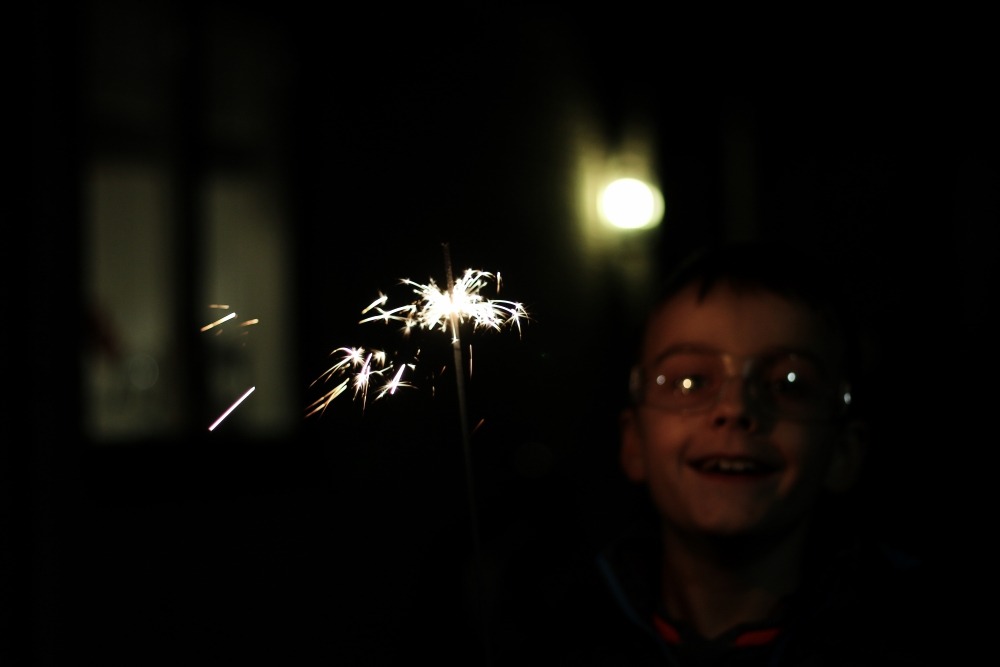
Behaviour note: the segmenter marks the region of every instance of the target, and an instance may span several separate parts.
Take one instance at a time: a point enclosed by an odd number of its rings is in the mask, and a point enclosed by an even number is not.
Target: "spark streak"
[[[363,348],[342,347],[334,350],[330,355],[340,354],[339,360],[316,379],[310,386],[322,381],[327,381],[337,375],[346,376],[331,390],[307,407],[307,417],[324,411],[330,402],[353,385],[355,398],[360,397],[366,406],[369,389],[393,370],[394,365],[387,361],[386,352],[379,350],[367,350]],[[375,400],[394,393],[398,388],[413,386],[402,381],[402,374],[408,367],[412,369],[415,364],[401,364],[392,379],[384,381],[375,394]]]
[[[255,390],[255,386],[252,386],[238,399],[229,407],[225,410],[219,418],[208,427],[208,431],[212,431],[238,406]]]
[[[236,317],[238,315],[234,312],[232,312],[227,315],[221,318],[202,327],[199,331],[204,332],[217,326],[227,321]]]
[[[218,327],[213,333],[218,337],[224,333],[224,329],[220,325],[237,317],[237,313],[233,311],[220,318],[200,328],[200,332],[205,332]],[[236,401],[210,426],[208,430],[212,431],[237,407],[255,390],[255,387],[251,387]],[[244,330],[241,334],[242,337],[248,335],[249,328],[260,323],[258,318],[251,318],[239,322],[238,326]],[[208,308],[211,310],[230,310],[230,305],[226,304],[209,304]]]

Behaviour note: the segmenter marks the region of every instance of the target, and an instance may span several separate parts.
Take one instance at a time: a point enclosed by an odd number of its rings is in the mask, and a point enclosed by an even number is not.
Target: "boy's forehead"
[[[701,297],[696,285],[688,286],[661,302],[647,322],[642,351],[643,360],[647,362],[672,346],[692,344],[740,355],[753,355],[780,348],[808,351],[824,358],[831,364],[842,364],[842,344],[827,318],[804,302],[764,289],[735,288],[726,284],[718,284]]]

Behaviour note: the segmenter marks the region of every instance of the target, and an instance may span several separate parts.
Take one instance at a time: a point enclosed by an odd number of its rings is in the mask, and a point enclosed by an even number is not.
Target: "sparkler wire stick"
[[[451,308],[450,325],[452,332],[452,344],[462,442],[464,455],[472,537],[475,561],[475,593],[478,614],[486,656],[486,665],[490,664],[490,648],[488,624],[485,611],[483,578],[485,574],[478,525],[471,453],[470,436],[465,395],[464,373],[460,338],[459,315],[457,309]],[[448,288],[448,294],[454,298],[455,286],[448,244],[443,244]]]

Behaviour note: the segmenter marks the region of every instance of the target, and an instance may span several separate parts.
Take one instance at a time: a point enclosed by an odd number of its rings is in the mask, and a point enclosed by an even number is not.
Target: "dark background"
[[[693,16],[665,8],[654,18],[625,2],[596,15],[558,6],[519,8],[470,2],[453,11],[330,10],[319,16],[303,5],[214,2],[133,7],[126,3],[37,4],[24,57],[31,77],[28,185],[20,189],[28,214],[7,224],[8,383],[3,444],[5,649],[35,665],[71,664],[84,655],[105,663],[216,662],[266,656],[343,664],[386,664],[409,653],[413,637],[448,635],[460,644],[476,632],[469,571],[501,576],[505,557],[541,530],[595,543],[614,529],[625,489],[614,465],[615,416],[622,397],[634,311],[614,259],[586,259],[565,202],[573,171],[567,137],[583,117],[606,144],[615,145],[635,115],[651,123],[667,212],[660,232],[644,241],[661,268],[686,244],[728,236],[774,236],[829,250],[887,343],[877,390],[880,443],[872,464],[880,482],[868,490],[872,518],[892,538],[942,566],[958,592],[978,579],[979,535],[988,527],[983,460],[995,445],[992,334],[997,237],[996,51],[979,16],[828,16]],[[455,265],[500,270],[511,298],[523,299],[533,317],[522,335],[484,336],[476,342],[477,372],[468,388],[470,416],[487,420],[474,437],[474,524],[453,386],[441,381],[432,400],[419,394],[365,411],[342,409],[304,422],[285,437],[260,440],[186,429],[183,436],[101,447],[83,436],[80,357],[89,339],[81,290],[82,167],[95,153],[133,150],[168,156],[180,184],[178,238],[197,253],[196,184],[211,165],[266,161],[289,194],[295,251],[296,352],[304,407],[335,331],[354,321],[354,312],[320,304],[363,304],[396,274],[438,274],[445,242]],[[222,79],[256,83],[272,110],[255,153],[214,141],[203,120],[213,98],[213,46],[235,33],[262,47]],[[155,52],[147,83],[169,99],[157,131],[146,135],[101,116],[88,101],[104,74],[97,52],[124,62]],[[155,48],[135,37],[134,20],[158,27]]]

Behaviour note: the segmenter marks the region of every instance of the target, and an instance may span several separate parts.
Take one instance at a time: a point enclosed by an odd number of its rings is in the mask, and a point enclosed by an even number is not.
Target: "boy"
[[[639,522],[599,555],[596,578],[570,565],[545,610],[544,630],[520,643],[520,664],[562,661],[568,664],[749,665],[933,665],[922,623],[934,606],[901,559],[865,540],[865,533],[844,511],[865,457],[863,346],[858,342],[850,313],[838,295],[838,274],[823,270],[799,251],[771,245],[734,244],[699,253],[671,274],[645,325],[630,383],[631,404],[622,412],[620,461],[627,478],[643,486],[653,510],[652,521]],[[537,618],[541,615],[526,603],[522,612]]]

